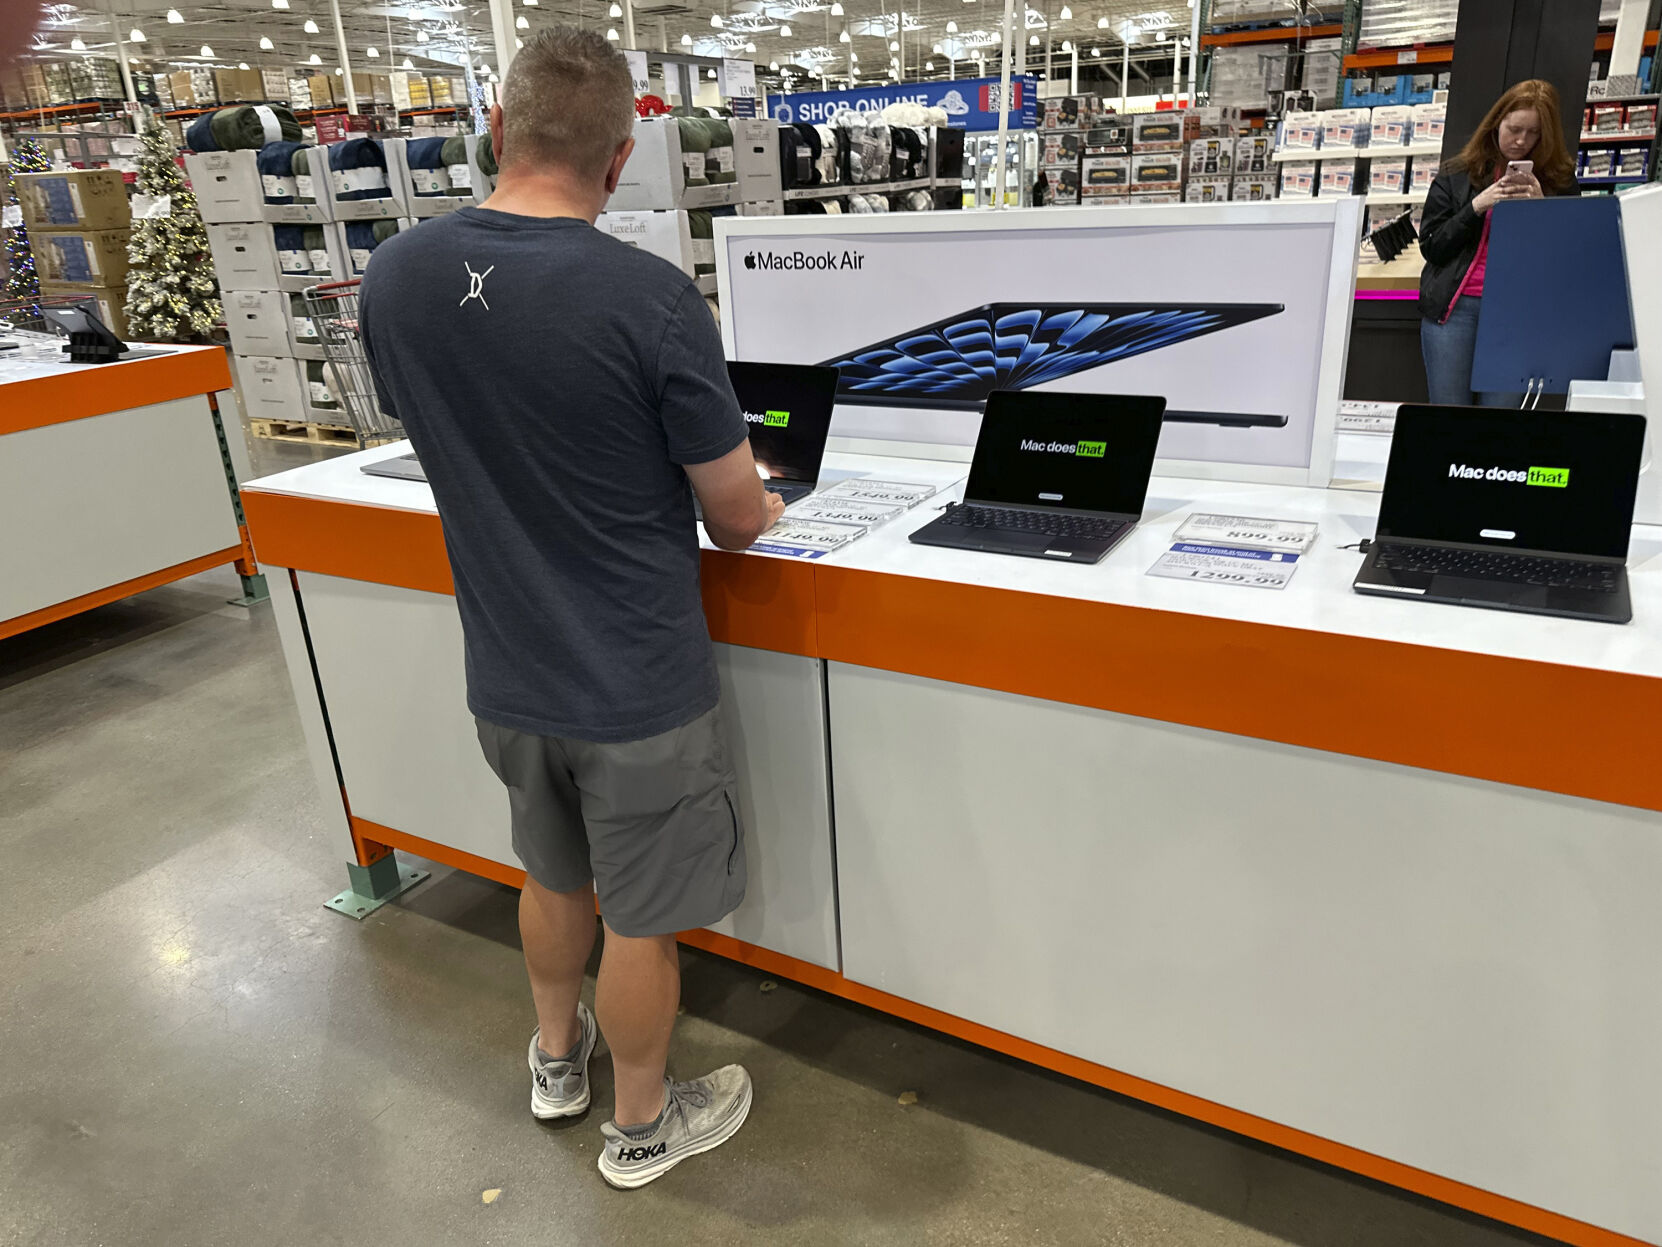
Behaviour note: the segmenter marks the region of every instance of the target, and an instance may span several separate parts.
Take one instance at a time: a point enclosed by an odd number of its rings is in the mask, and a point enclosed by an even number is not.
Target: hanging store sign
[[[999,124],[1000,78],[992,77],[835,91],[799,93],[777,97],[770,106],[770,115],[784,123],[825,124],[838,109],[849,108],[859,112],[875,113],[894,103],[908,102],[945,109],[950,125],[972,131],[997,131]],[[1037,80],[1032,74],[1010,79],[1009,128],[1031,129],[1036,127]]]

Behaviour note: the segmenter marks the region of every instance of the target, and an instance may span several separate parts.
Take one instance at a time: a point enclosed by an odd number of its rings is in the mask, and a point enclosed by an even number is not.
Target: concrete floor
[[[237,582],[226,568],[0,643],[0,1089],[0,1243],[185,1247],[197,1244],[1127,1244],[1339,1247],[1485,1247],[1544,1242],[1241,1140],[789,984],[764,993],[762,975],[711,956],[683,951],[685,1009],[672,1063],[685,1076],[739,1059],[756,1078],[757,1106],[737,1139],[638,1193],[611,1192],[595,1173],[599,1116],[557,1128],[531,1120],[523,1052],[532,1023],[519,960],[513,891],[438,867],[433,880],[359,925],[321,908],[346,877],[313,789],[269,610],[227,607]],[[610,1101],[611,1069],[602,1055],[593,1066],[597,1104]],[[261,471],[315,455],[262,448]]]

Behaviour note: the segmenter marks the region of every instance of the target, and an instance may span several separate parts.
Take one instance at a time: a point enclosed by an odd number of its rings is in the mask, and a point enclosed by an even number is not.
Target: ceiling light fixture
[[[937,54],[944,54],[944,49],[942,43],[935,43],[932,47],[932,53]]]
[[[315,21],[311,19],[307,19],[304,23],[303,28],[304,32],[310,34],[316,34],[320,33],[319,27]]]
[[[1061,51],[1065,54],[1073,52],[1073,46],[1070,41],[1064,40],[1061,46]]]
[[[777,61],[770,61],[769,66],[770,71],[778,72],[779,68],[779,65]]]
[[[891,41],[889,44],[889,50],[896,53],[899,49],[899,44],[895,41]]]
[[[1064,5],[1061,10],[1059,15],[1059,19],[1065,21],[1072,20],[1073,14],[1071,7]]]
[[[185,20],[182,14],[176,9],[169,9],[166,14],[166,21],[170,24],[182,24]]]
[[[839,42],[847,44],[852,42],[848,31],[845,28],[839,35]]]
[[[788,38],[792,36],[792,29],[788,24],[784,24],[779,29],[779,37]]]
[[[271,0],[273,9],[286,10],[290,8],[289,0]]]
[[[366,49],[366,56],[370,58],[378,58],[380,54],[377,47],[373,46],[368,46]]]
[[[690,34],[682,34],[680,41],[680,45],[684,47],[689,47],[693,46],[693,40]]]
[[[517,17],[515,24],[517,29],[524,30],[529,29],[530,24],[527,18],[522,14]]]
[[[140,28],[135,26],[129,33],[129,41],[133,43],[142,43],[146,42],[146,37]]]
[[[830,16],[836,17],[844,15],[844,10],[840,0],[834,0],[829,12]]]
[[[1029,43],[1029,47],[1038,47],[1040,42],[1038,36],[1035,34],[1030,36]]]
[[[414,69],[413,63],[409,58],[405,58],[401,65],[401,69],[406,71]]]
[[[205,58],[211,58],[215,55],[211,46],[205,44],[200,47],[199,56]]]
[[[521,0],[523,6],[528,7],[538,7],[538,0]]]
[[[614,18],[621,18],[623,15],[621,5],[615,2],[610,5],[608,12],[609,17]]]
[[[417,40],[421,43],[425,43],[429,41],[429,37],[428,32],[424,29],[418,29],[417,34]]]
[[[70,47],[72,51],[85,51],[86,49],[84,42],[78,35],[71,38]]]
[[[314,53],[309,56],[308,64],[316,66],[323,64],[318,54]]]
[[[934,62],[931,60],[926,62],[924,67],[926,72],[934,72]]]
[[[608,42],[619,42],[619,34],[615,28],[608,28],[605,36]]]
[[[949,20],[946,25],[945,29],[947,34],[953,34],[958,33],[958,27],[956,22],[952,20]]]
[[[710,20],[710,24],[712,28],[719,29],[723,28],[723,21],[720,13],[712,13]]]
[[[269,51],[274,50],[274,42],[267,36],[261,36],[259,43],[259,49]]]
[[[716,71],[713,67],[707,70],[707,78],[714,80],[717,76]]]
[[[1089,54],[1091,57],[1096,58],[1101,56],[1101,49],[1098,47],[1092,47]]]
[[[1098,29],[1109,29],[1109,21],[1107,17],[1103,16],[1098,19],[1097,26]]]

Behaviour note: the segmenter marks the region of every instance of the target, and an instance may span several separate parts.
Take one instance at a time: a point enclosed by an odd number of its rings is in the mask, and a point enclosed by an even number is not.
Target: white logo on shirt
[[[482,273],[476,273],[472,270],[471,265],[464,261],[464,267],[467,271],[470,281],[470,289],[458,306],[464,306],[468,301],[477,298],[486,309],[490,311],[489,306],[483,295],[483,282],[494,270],[494,264]]]

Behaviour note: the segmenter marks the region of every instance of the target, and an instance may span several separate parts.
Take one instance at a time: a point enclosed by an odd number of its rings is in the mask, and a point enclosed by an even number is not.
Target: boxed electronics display
[[[1190,176],[1184,190],[1184,202],[1199,203],[1223,202],[1230,200],[1230,178],[1218,176]]]
[[[1413,111],[1408,105],[1379,107],[1372,110],[1369,145],[1375,148],[1409,144],[1413,133]]]
[[[1180,188],[1183,180],[1183,163],[1181,151],[1168,154],[1159,153],[1135,154],[1130,158],[1130,179],[1133,190],[1163,190]]]
[[[1248,177],[1237,177],[1231,181],[1230,197],[1232,201],[1256,202],[1275,199],[1277,188],[1275,179],[1267,174]]]
[[[1096,124],[1085,132],[1083,151],[1084,155],[1121,155],[1129,152],[1132,138],[1131,126],[1122,122]]]
[[[1096,156],[1086,155],[1082,160],[1080,181],[1082,192],[1088,195],[1108,193],[1124,194],[1131,183],[1131,158],[1126,156]]]
[[[1352,195],[1355,191],[1355,184],[1357,161],[1353,159],[1323,161],[1320,167],[1318,193],[1321,197],[1335,197]]]
[[[1234,142],[1227,138],[1200,138],[1192,141],[1189,150],[1189,172],[1191,177],[1223,175],[1226,179],[1233,170]]]
[[[31,232],[38,230],[103,230],[129,227],[131,218],[122,172],[113,168],[19,173],[13,179],[24,223]]]
[[[1401,194],[1406,193],[1409,162],[1406,158],[1395,158],[1391,159],[1375,157],[1370,160],[1369,193]]]
[[[1428,192],[1439,170],[1439,163],[1435,157],[1416,157],[1411,161],[1408,179],[1409,190],[1413,193]]]
[[[1413,123],[1413,145],[1422,145],[1441,144],[1443,140],[1447,106],[1441,103],[1412,105]]]
[[[1318,181],[1317,162],[1296,161],[1282,164],[1280,168],[1279,196],[1283,198],[1311,197],[1315,195]]]
[[[1361,147],[1368,143],[1371,123],[1371,110],[1364,108],[1326,110],[1320,114],[1322,135],[1320,147],[1324,150]]]
[[[1649,150],[1645,147],[1624,147],[1617,150],[1611,175],[1616,177],[1640,179],[1646,176],[1649,166]]]
[[[1048,99],[1040,102],[1039,125],[1040,129],[1074,129],[1091,125],[1101,110],[1099,98],[1093,94]]]
[[[1194,135],[1189,133],[1191,127],[1198,132],[1198,123],[1194,122],[1187,111],[1168,111],[1136,114],[1131,118],[1133,153],[1181,152],[1186,141]]]
[[[1084,136],[1079,132],[1065,131],[1042,135],[1040,141],[1040,164],[1044,167],[1077,165],[1083,152]]]
[[[1272,167],[1274,146],[1272,135],[1261,134],[1239,136],[1235,142],[1233,171],[1236,175],[1245,174],[1262,174]]]
[[[1621,103],[1595,103],[1587,109],[1590,121],[1587,127],[1589,132],[1598,135],[1621,133],[1625,129],[1626,111],[1625,105]]]
[[[31,239],[38,278],[44,282],[108,287],[123,284],[128,270],[128,253],[129,229],[77,232],[71,231],[39,232]]]
[[[1654,135],[1657,128],[1658,105],[1655,101],[1647,103],[1636,103],[1628,105],[1624,122],[1624,132],[1639,135]]]
[[[1289,112],[1282,120],[1279,147],[1284,150],[1315,150],[1321,146],[1323,133],[1321,112]]]

